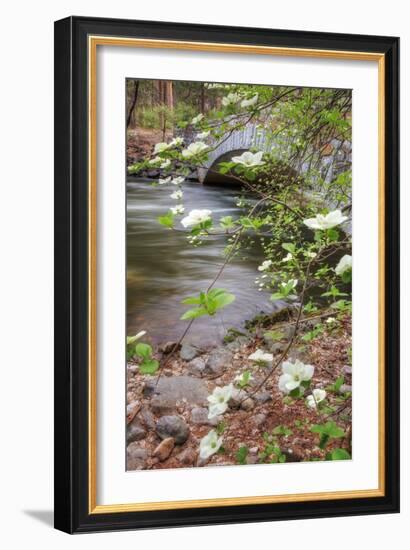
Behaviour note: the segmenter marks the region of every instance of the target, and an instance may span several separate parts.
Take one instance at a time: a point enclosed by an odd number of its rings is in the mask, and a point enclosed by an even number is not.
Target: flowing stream
[[[177,340],[185,329],[187,321],[181,321],[180,316],[190,307],[180,303],[183,298],[206,289],[217,273],[223,261],[223,250],[226,244],[226,236],[210,237],[200,246],[195,248],[186,241],[187,233],[178,221],[176,225],[177,231],[168,230],[157,222],[157,218],[178,202],[169,197],[176,188],[172,185],[153,187],[149,180],[130,178],[127,184],[127,334],[134,334],[141,330],[147,330],[147,339],[156,344]],[[225,268],[215,287],[225,289],[235,294],[237,300],[213,317],[206,316],[196,319],[186,340],[207,348],[220,342],[229,327],[241,328],[245,320],[251,318],[262,310],[266,312],[273,311],[274,307],[267,292],[259,292],[255,280],[258,274],[257,267],[263,260],[260,245],[256,244],[246,252],[246,259],[233,259]],[[214,223],[224,216],[238,217],[241,212],[235,202],[241,190],[223,185],[208,187],[192,181],[183,185],[185,213],[193,209],[209,209],[213,211]]]

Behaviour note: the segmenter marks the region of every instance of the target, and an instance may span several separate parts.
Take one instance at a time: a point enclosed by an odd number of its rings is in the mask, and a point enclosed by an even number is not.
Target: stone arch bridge
[[[286,144],[280,144],[276,143],[267,137],[267,133],[253,125],[248,125],[242,129],[234,131],[229,137],[221,142],[209,155],[205,167],[198,169],[198,178],[201,183],[206,184],[234,183],[233,179],[216,172],[219,163],[230,160],[234,156],[239,155],[251,148],[255,148],[266,152],[274,149],[278,149],[278,158],[280,158],[280,150],[286,148]],[[351,143],[346,141],[332,140],[327,149],[316,161],[322,179],[330,183],[337,174],[349,168],[351,161]],[[311,161],[300,164],[290,166],[301,176],[310,169]],[[211,147],[215,146],[211,143]]]

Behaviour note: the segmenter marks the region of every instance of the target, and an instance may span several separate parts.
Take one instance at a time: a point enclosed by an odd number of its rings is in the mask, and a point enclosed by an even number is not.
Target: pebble
[[[181,349],[180,352],[180,358],[186,361],[190,361],[199,355],[200,351],[198,348],[190,344],[183,344]]]
[[[151,400],[150,406],[153,413],[159,416],[170,414],[175,411],[176,407],[175,401],[158,396],[154,396]]]
[[[210,425],[215,426],[222,420],[222,416],[218,416],[208,420],[208,412],[209,412],[207,408],[199,407],[194,407],[191,412],[191,420],[192,424],[199,425]]]
[[[188,426],[184,420],[180,417],[175,415],[168,415],[166,416],[162,416],[157,423],[156,428],[157,433],[161,439],[165,439],[171,437],[175,438],[175,444],[183,444],[188,438],[190,431]]]
[[[272,400],[272,396],[270,392],[259,392],[254,395],[254,399],[259,403],[262,404]]]
[[[253,418],[254,423],[259,427],[263,425],[265,422],[267,417],[266,414],[260,413],[258,414],[256,414]]]
[[[287,345],[287,343],[277,342],[273,342],[275,343],[271,343],[271,344],[269,347],[270,352],[274,354],[278,354],[283,353]]]
[[[158,349],[164,354],[168,354],[172,352],[177,351],[181,348],[181,345],[174,341],[170,341],[160,345]]]
[[[146,434],[146,431],[137,418],[134,418],[132,422],[131,423],[127,425],[127,443],[138,441],[144,438]]]
[[[148,407],[143,407],[140,412],[140,417],[146,428],[151,430],[154,429],[156,424],[154,415],[152,413],[149,409]]]
[[[255,406],[255,403],[253,399],[252,398],[248,398],[243,401],[242,401],[240,405],[241,409],[242,409],[248,412],[253,410]]]
[[[179,454],[176,457],[181,464],[188,465],[193,465],[197,459],[198,454],[194,449],[190,448],[187,448],[184,450]]]
[[[170,455],[175,445],[175,441],[173,437],[170,437],[165,439],[154,449],[153,456],[158,458],[161,462],[167,459]]]
[[[223,348],[217,348],[211,352],[206,363],[204,373],[208,375],[219,376],[223,374],[224,370],[230,366],[232,359],[232,353],[227,350]]]
[[[202,377],[204,373],[205,369],[205,360],[201,357],[197,357],[188,363],[187,368],[188,372],[195,376],[200,377]]]
[[[128,445],[127,450],[127,470],[141,470],[145,468],[147,463],[148,455],[147,450],[139,446],[138,442],[133,442]]]
[[[231,398],[228,404],[230,408],[239,408],[239,405],[240,407],[242,401],[247,397],[247,393],[243,390],[239,390],[235,388],[234,389]]]
[[[135,410],[139,405],[139,401],[133,401],[127,405],[127,416],[133,413]]]

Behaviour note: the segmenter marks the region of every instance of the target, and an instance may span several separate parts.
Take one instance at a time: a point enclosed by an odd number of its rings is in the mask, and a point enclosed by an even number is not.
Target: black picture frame
[[[394,37],[370,36],[158,22],[106,19],[87,17],[69,17],[55,23],[55,418],[55,528],[69,533],[281,520],[399,512],[399,154],[399,39]],[[89,466],[88,443],[89,430],[88,323],[89,248],[88,241],[88,136],[87,113],[88,75],[87,40],[90,35],[114,36],[199,42],[380,53],[385,56],[385,259],[385,430],[385,495],[380,497],[228,506],[133,512],[89,513]]]

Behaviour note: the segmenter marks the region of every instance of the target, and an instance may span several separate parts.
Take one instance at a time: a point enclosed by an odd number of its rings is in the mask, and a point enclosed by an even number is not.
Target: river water
[[[183,227],[177,222],[178,232],[168,230],[158,223],[157,217],[166,213],[176,202],[168,196],[176,189],[173,185],[155,187],[147,180],[130,179],[127,184],[127,334],[134,334],[141,330],[146,330],[148,339],[157,344],[178,339],[188,322],[179,319],[189,306],[181,304],[182,299],[207,288],[223,262],[223,250],[227,242],[224,236],[210,238],[197,248],[188,244]],[[227,265],[215,288],[223,288],[235,294],[236,300],[213,317],[205,316],[196,320],[189,334],[185,340],[206,347],[219,343],[230,327],[241,328],[245,320],[251,318],[262,310],[266,312],[273,311],[274,307],[267,292],[259,292],[254,281],[258,274],[257,267],[262,261],[261,248],[256,244],[246,253],[247,259],[234,259]],[[213,211],[214,223],[227,214],[236,217],[241,213],[235,202],[241,190],[224,186],[206,186],[193,182],[184,184],[184,196],[185,214],[192,209],[209,209]]]

